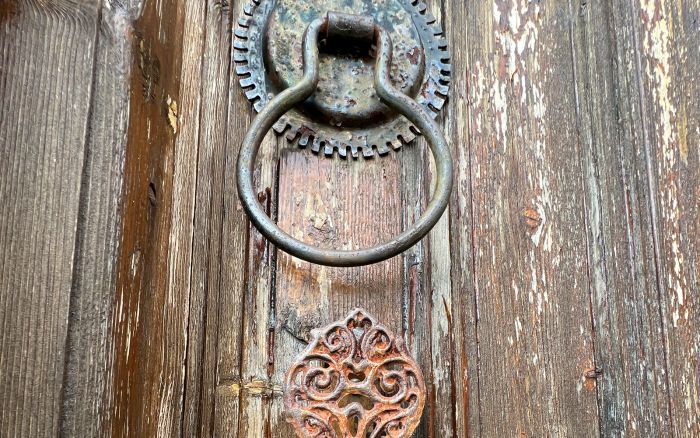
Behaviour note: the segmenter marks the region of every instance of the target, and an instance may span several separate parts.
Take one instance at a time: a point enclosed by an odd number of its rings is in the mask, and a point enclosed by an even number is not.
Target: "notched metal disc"
[[[252,0],[244,9],[235,32],[234,58],[241,85],[256,111],[260,111],[273,96],[301,79],[303,71],[301,46],[304,31],[310,22],[330,11],[370,16],[391,35],[393,44],[392,81],[402,92],[412,97],[434,116],[441,110],[448,92],[450,60],[442,30],[422,2],[409,0]],[[376,95],[373,78],[375,59],[368,53],[341,54],[324,52],[322,47],[319,63],[320,76],[317,91],[301,106],[287,113],[273,128],[280,134],[285,133],[289,141],[331,157],[336,149],[340,156],[371,157],[376,153],[383,155],[413,140],[418,132],[408,120],[383,104]]]

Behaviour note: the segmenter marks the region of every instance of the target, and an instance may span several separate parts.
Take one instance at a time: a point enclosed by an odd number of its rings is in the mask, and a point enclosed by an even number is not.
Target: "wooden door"
[[[428,400],[416,437],[517,436],[700,436],[700,127],[700,2],[660,0],[430,0],[428,5],[443,26],[452,51],[452,86],[441,122],[457,165],[449,210],[427,238],[398,258],[363,268],[344,269],[313,266],[274,249],[249,223],[236,197],[234,162],[253,113],[233,75],[232,31],[246,1],[144,0],[0,1],[0,405],[0,436],[188,436],[292,437],[281,403],[282,374],[309,339],[311,329],[343,317],[354,307],[363,307],[404,338],[426,377]],[[255,178],[259,199],[283,228],[306,241],[327,247],[366,246],[395,235],[412,223],[423,209],[434,178],[423,140],[378,160],[329,159],[291,146],[271,133],[264,142]]]

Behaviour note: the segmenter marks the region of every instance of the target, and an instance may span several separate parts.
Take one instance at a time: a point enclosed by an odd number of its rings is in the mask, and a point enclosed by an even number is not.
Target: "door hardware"
[[[409,437],[418,425],[425,402],[425,383],[419,367],[408,354],[402,338],[393,334],[362,309],[354,309],[344,320],[335,322],[323,328],[312,330],[312,340],[289,369],[285,377],[284,400],[288,422],[292,424],[300,437],[363,437]]]
[[[250,76],[241,85],[256,85],[251,91],[258,99],[255,107],[259,111],[243,141],[237,164],[237,184],[240,200],[251,221],[268,240],[289,254],[313,263],[332,266],[359,266],[378,262],[400,254],[424,237],[437,222],[447,206],[452,186],[452,158],[441,129],[434,120],[435,114],[430,108],[430,102],[422,104],[419,98],[413,99],[392,84],[392,46],[391,34],[370,17],[343,13],[329,12],[309,22],[301,43],[303,75],[299,80],[294,76],[290,86],[267,100],[259,96],[260,80],[265,71],[252,71],[254,52],[262,50],[256,42],[260,39],[267,40],[271,48],[263,50],[277,77],[285,65],[274,64],[274,41],[284,29],[274,32],[269,28],[265,34],[261,34],[254,19],[247,20],[247,62],[237,71],[248,72]],[[300,241],[281,230],[265,213],[255,194],[252,181],[258,149],[267,132],[276,123],[291,124],[295,117],[306,118],[308,113],[323,114],[328,111],[333,115],[345,114],[349,117],[379,117],[384,113],[381,107],[390,108],[396,114],[403,114],[426,138],[436,164],[436,180],[435,191],[423,214],[412,226],[390,241],[369,248],[357,250],[334,250],[317,248]],[[374,62],[373,85],[377,98],[367,98],[375,103],[366,105],[374,109],[356,114],[348,110],[340,110],[336,103],[324,109],[324,90],[320,82],[319,44],[324,43],[326,50],[350,52],[353,59],[363,50],[374,49]],[[263,1],[252,11],[248,10],[244,15],[254,17],[257,10],[269,11],[275,4]],[[320,135],[325,132],[322,128],[316,131],[309,125],[304,129],[305,135]],[[378,130],[386,134],[386,125],[379,125]],[[344,130],[330,133],[337,136],[350,131]],[[434,83],[428,73],[428,88]],[[331,60],[347,58],[334,55]],[[435,46],[442,47],[442,43],[433,42]],[[278,20],[288,20],[287,14]],[[425,67],[430,71],[434,66]],[[330,138],[331,143],[338,139]]]

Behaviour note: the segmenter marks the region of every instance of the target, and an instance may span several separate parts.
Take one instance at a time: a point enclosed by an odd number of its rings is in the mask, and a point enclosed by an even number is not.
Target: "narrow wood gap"
[[[250,277],[250,271],[248,267],[250,263],[250,243],[252,230],[251,229],[252,224],[250,220],[246,217],[246,231],[244,264],[245,268],[243,274],[243,287],[244,293],[241,298],[241,316],[239,336],[239,345],[242,347],[245,343],[245,327],[246,317],[248,310],[246,295],[250,293],[251,282]],[[239,396],[238,415],[238,426],[237,430],[238,436],[241,436],[241,428],[245,425],[241,421],[244,410],[243,398]],[[243,371],[245,354],[241,351],[239,355],[238,366],[239,375],[242,380],[244,379]]]

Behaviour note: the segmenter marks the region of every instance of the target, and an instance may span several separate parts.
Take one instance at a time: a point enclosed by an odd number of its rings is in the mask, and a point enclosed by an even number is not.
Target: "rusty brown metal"
[[[408,353],[402,338],[397,337],[362,309],[355,309],[344,320],[335,322],[323,328],[313,330],[310,344],[291,366],[285,377],[284,400],[287,419],[294,427],[299,437],[330,438],[352,438],[409,437],[418,425],[425,402],[425,386],[422,374],[418,366]]]
[[[275,95],[299,82],[303,76],[302,41],[304,32],[310,23],[330,11],[371,17],[380,27],[388,32],[395,45],[391,71],[391,81],[401,92],[416,100],[434,118],[443,106],[448,93],[450,77],[450,60],[442,30],[421,0],[413,0],[250,0],[238,21],[234,42],[234,61],[240,84],[256,111],[260,112]],[[285,133],[289,141],[331,157],[336,150],[341,157],[373,156],[376,152],[383,155],[413,140],[419,131],[408,120],[380,100],[374,88],[374,61],[372,53],[351,53],[339,57],[335,50],[340,46],[331,42],[328,53],[322,53],[319,62],[319,84],[315,94],[284,116],[273,128],[279,134]],[[351,50],[348,37],[369,39],[370,35],[347,31],[344,35],[347,50]],[[330,35],[344,34],[337,27]],[[348,24],[338,20],[334,25]]]

